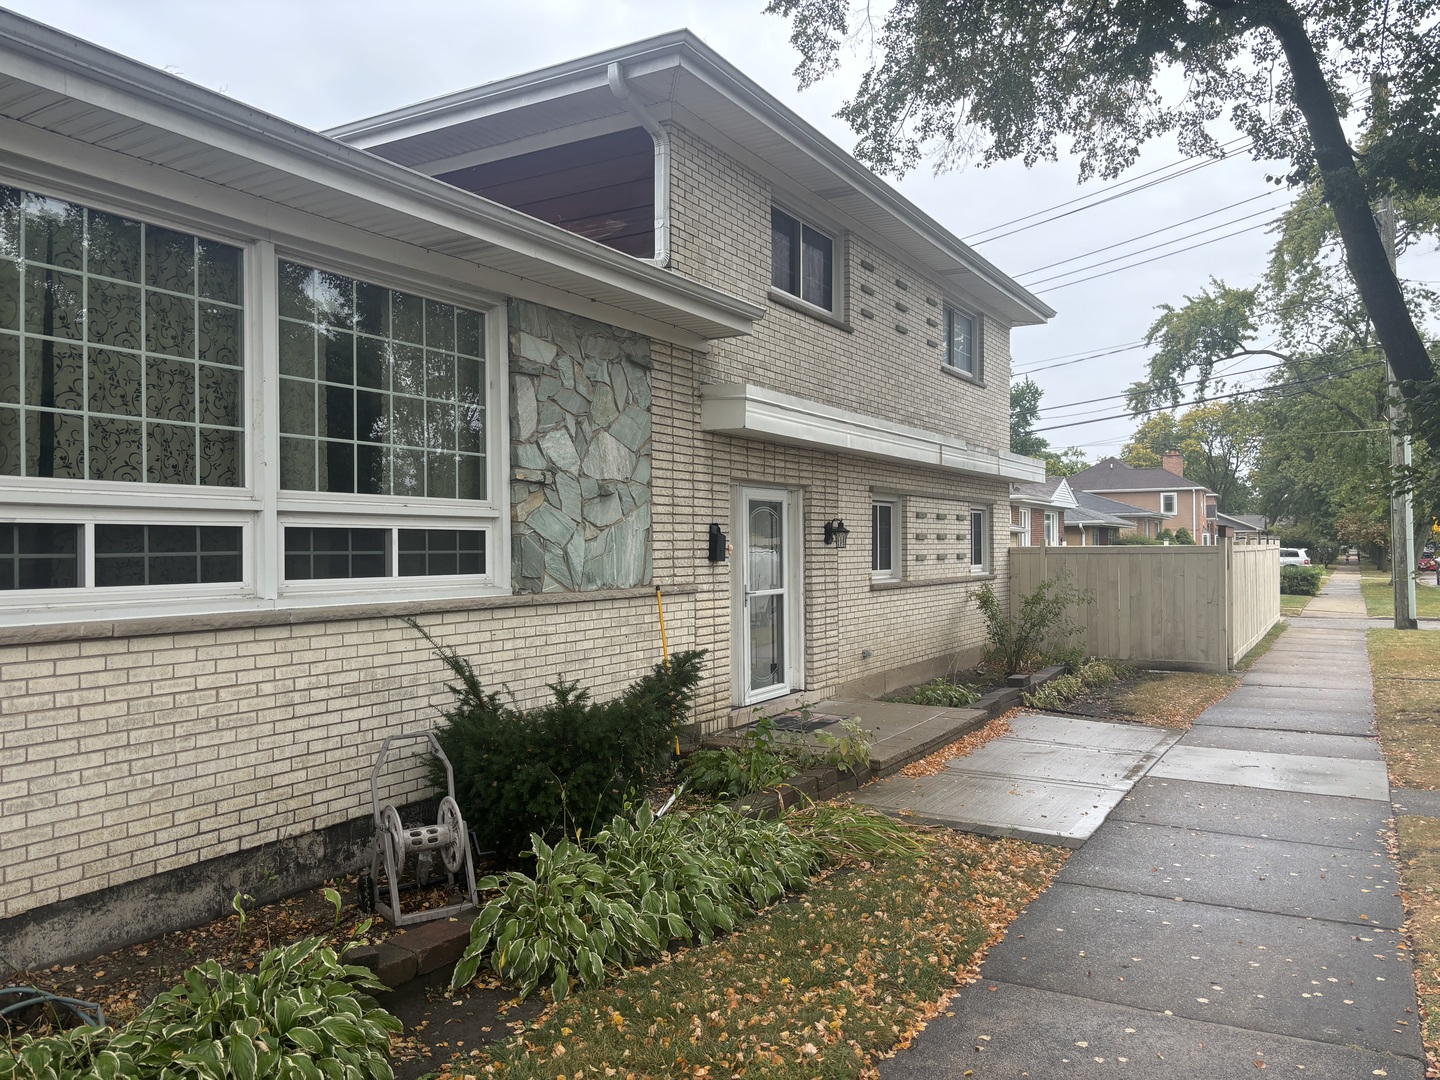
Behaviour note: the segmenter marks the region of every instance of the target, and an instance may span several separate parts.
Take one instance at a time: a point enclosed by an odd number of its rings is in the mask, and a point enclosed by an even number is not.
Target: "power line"
[[[1271,190],[1227,205],[1130,238],[1014,275],[1017,279],[1027,277],[1045,270],[1123,246],[1223,212],[1260,199],[1269,198],[1282,193]]]
[[[1220,161],[1231,160],[1234,156],[1206,157],[1195,155],[1148,171],[1065,201],[980,230],[962,239],[969,244],[982,244],[1029,229],[1114,200],[1184,175]],[[1075,204],[1157,174],[1182,167],[1186,167],[1179,172],[1095,203],[1090,206],[1084,206],[997,236],[984,235]],[[1242,136],[1221,145],[1222,151],[1235,147],[1235,154],[1239,154],[1252,145]],[[1235,146],[1243,142],[1248,145]]]
[[[1049,287],[1045,290],[1046,294],[1136,268],[1249,232],[1265,227],[1281,219],[1277,217],[1269,221],[1250,226],[1182,248],[1123,266]]]
[[[1042,279],[1026,284],[1028,288],[1104,266],[1190,239],[1260,216],[1273,213],[1276,207],[1273,206],[1209,226],[1205,228],[1152,245],[1067,271],[1063,271]],[[1240,231],[1247,231],[1262,227],[1272,222],[1264,222]],[[1281,217],[1275,217],[1271,221],[1278,221]]]
[[[1278,387],[1242,390],[1231,393],[1209,397],[1202,402],[1194,401],[1182,403],[1190,406],[1250,395],[1268,393],[1278,396],[1287,396],[1291,393],[1353,372],[1383,366],[1383,362],[1378,361],[1352,367],[1307,380],[1284,384]],[[1131,419],[1181,407],[1178,403],[1138,411],[1115,414],[1032,429],[1032,434],[1120,419]]]
[[[1017,374],[1028,375],[1035,372],[1054,369],[1105,357],[1111,355],[1134,351],[1148,346],[1148,342],[1142,341],[1130,346],[1118,347],[1086,355],[1082,355],[1072,359],[1021,369],[1012,369],[1012,375]]]

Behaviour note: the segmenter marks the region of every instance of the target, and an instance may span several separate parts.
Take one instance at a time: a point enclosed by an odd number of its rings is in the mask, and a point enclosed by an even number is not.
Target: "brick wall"
[[[8,837],[0,849],[0,918],[238,850],[296,836],[370,813],[369,775],[381,738],[429,728],[447,700],[446,673],[422,638],[396,619],[365,619],[0,648],[0,808]],[[661,652],[652,595],[616,600],[592,600],[423,615],[418,620],[439,640],[458,649],[492,685],[508,684],[523,704],[538,703],[555,677],[579,678],[601,697],[615,693],[658,661]],[[670,647],[687,648],[694,638],[694,607],[684,595],[666,605]],[[428,794],[419,767],[400,767],[381,796],[407,802]]]
[[[752,337],[716,342],[704,365],[707,382],[745,381],[841,407],[968,439],[985,448],[1009,448],[1009,328],[994,318],[983,319],[984,387],[942,370],[940,323],[942,295],[937,282],[856,233],[836,251],[836,279],[845,282],[847,331],[769,298],[771,187],[760,176],[682,128],[672,127],[672,270],[768,307]]]

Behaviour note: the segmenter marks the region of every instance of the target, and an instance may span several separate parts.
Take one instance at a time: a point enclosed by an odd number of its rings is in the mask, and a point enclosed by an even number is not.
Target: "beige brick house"
[[[1166,529],[1173,532],[1186,528],[1196,544],[1211,545],[1217,542],[1218,496],[1203,485],[1184,477],[1183,456],[1177,449],[1164,452],[1161,468],[1135,468],[1114,457],[1107,458],[1068,478],[1073,489],[1116,498],[1125,503],[1156,514],[1149,526],[1136,519],[1135,531],[1151,537]]]
[[[904,682],[978,649],[982,631],[969,597],[982,582],[1005,579],[1010,485],[1042,479],[1043,464],[1008,453],[1009,331],[1053,313],[685,32],[450,96],[319,135],[11,14],[0,13],[0,811],[0,955],[12,965],[59,959],[222,911],[234,892],[284,893],[354,863],[370,842],[368,771],[382,736],[427,728],[446,699],[442,670],[401,616],[412,616],[527,703],[560,674],[609,695],[660,658],[655,589],[663,590],[670,647],[709,650],[697,721],[715,730],[746,704]],[[389,797],[426,795],[415,768],[390,778]]]

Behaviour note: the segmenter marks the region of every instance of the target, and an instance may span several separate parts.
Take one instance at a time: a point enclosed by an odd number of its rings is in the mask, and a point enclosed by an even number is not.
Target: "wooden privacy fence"
[[[1076,606],[1071,614],[1082,629],[1073,640],[1089,654],[1153,667],[1222,672],[1229,670],[1259,642],[1280,617],[1278,543],[1237,544],[1226,539],[1215,546],[1180,546],[1012,547],[1010,551],[1010,604],[1012,615],[1018,612],[1020,598],[1046,580],[1068,576],[1076,587],[1094,594],[1094,604]]]

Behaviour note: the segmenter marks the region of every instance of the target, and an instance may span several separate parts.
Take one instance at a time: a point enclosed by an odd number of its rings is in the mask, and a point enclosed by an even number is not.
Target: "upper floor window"
[[[975,330],[976,322],[974,317],[946,304],[944,308],[944,364],[950,368],[978,378],[980,373],[976,355]]]
[[[1178,511],[1178,504],[1177,493],[1173,492],[1166,492],[1161,494],[1161,513],[1167,517],[1173,517],[1177,515]]]
[[[771,208],[772,252],[771,283],[774,288],[828,311],[834,308],[834,239],[825,233],[776,208]]]
[[[896,500],[877,500],[872,502],[872,577],[878,580],[894,580],[900,577],[899,506]]]

